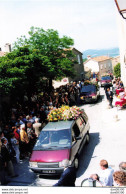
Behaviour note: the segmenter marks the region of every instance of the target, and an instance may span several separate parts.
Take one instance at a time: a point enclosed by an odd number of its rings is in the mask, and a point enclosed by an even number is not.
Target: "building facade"
[[[54,88],[56,88],[62,85],[66,85],[68,83],[72,81],[80,81],[85,78],[83,63],[83,59],[82,56],[83,54],[81,52],[74,48],[71,48],[72,51],[75,56],[73,60],[77,61],[75,62],[77,63],[73,63],[74,68],[75,72],[75,76],[74,79],[70,77],[63,78],[63,79],[59,81],[53,80],[53,84]]]
[[[123,82],[125,89],[126,87],[126,19],[123,18],[117,10],[117,17],[118,33],[119,47],[120,53],[120,57],[121,73],[121,79]]]
[[[113,72],[111,58],[107,56],[97,56],[99,57],[89,58],[88,59],[84,64],[85,71],[87,71],[88,68],[90,70],[92,75],[95,74],[96,74],[99,79],[101,79],[101,76],[107,74],[112,74]]]
[[[120,56],[115,56],[117,57],[114,57],[111,59],[112,63],[112,68],[114,73],[114,68],[119,62],[120,64]]]

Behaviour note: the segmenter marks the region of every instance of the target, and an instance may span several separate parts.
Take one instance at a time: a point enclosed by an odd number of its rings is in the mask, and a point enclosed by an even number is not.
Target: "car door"
[[[71,154],[71,158],[70,158],[72,162],[74,162],[72,161],[76,158],[81,142],[82,139],[81,134],[79,128],[76,122],[74,122],[74,123],[71,130],[72,136],[72,141]]]
[[[78,152],[80,155],[81,149],[82,149],[84,144],[85,144],[86,140],[87,129],[86,128],[86,122],[82,116],[81,116],[76,120],[78,121],[76,121],[80,131],[81,141],[80,146]]]

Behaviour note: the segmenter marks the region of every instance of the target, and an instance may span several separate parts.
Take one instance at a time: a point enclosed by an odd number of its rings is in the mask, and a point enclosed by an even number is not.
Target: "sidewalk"
[[[82,180],[86,178],[90,175],[94,173],[98,174],[100,170],[99,163],[101,159],[106,159],[111,167],[115,170],[119,170],[119,163],[123,161],[126,161],[125,153],[126,141],[126,109],[119,110],[114,106],[113,108],[109,109],[108,107],[108,103],[103,89],[101,91],[104,96],[101,103],[99,103],[98,107],[94,113],[94,121],[91,122],[91,128],[90,132],[93,133],[99,132],[99,143],[96,145],[92,156],[88,167],[82,176],[77,178],[76,185],[76,186],[80,186]],[[87,161],[88,155],[88,151],[85,151],[86,156],[84,157]],[[115,105],[116,98],[114,96],[113,105]],[[96,121],[97,125],[98,126],[93,126]],[[91,145],[94,142],[90,142],[90,147]],[[97,120],[95,121],[96,117],[97,114]],[[83,161],[84,166],[85,165],[84,163],[85,161]],[[90,114],[89,117],[90,119]]]

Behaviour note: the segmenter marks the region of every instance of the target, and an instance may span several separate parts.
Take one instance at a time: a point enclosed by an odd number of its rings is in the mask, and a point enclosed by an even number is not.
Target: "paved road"
[[[109,163],[114,169],[118,169],[118,165],[121,161],[125,161],[124,149],[126,146],[126,140],[125,142],[126,132],[125,127],[126,123],[125,118],[125,114],[126,110],[123,110],[117,111],[116,107],[112,108],[114,109],[108,109],[107,102],[105,97],[103,88],[101,88],[101,98],[98,103],[92,104],[87,104],[83,106],[82,106],[85,110],[89,118],[90,126],[90,142],[87,146],[86,145],[82,151],[80,158],[80,165],[77,173],[76,186],[80,186],[83,179],[88,177],[90,174],[99,172],[99,161],[102,159],[106,159]],[[7,185],[30,186],[51,186],[57,182],[59,177],[40,177],[36,175],[31,171],[29,170],[28,165],[28,159],[25,159],[19,166],[15,166],[16,172],[18,172],[19,176],[19,177],[10,180],[12,181]],[[115,118],[115,117],[118,113],[119,120],[117,122]]]

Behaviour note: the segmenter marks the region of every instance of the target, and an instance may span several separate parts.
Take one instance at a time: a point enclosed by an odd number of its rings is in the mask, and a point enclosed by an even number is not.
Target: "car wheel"
[[[86,144],[89,144],[90,138],[89,133],[87,133],[86,136]]]
[[[79,162],[78,158],[75,158],[74,163],[75,170],[76,169],[80,168],[79,167]]]

